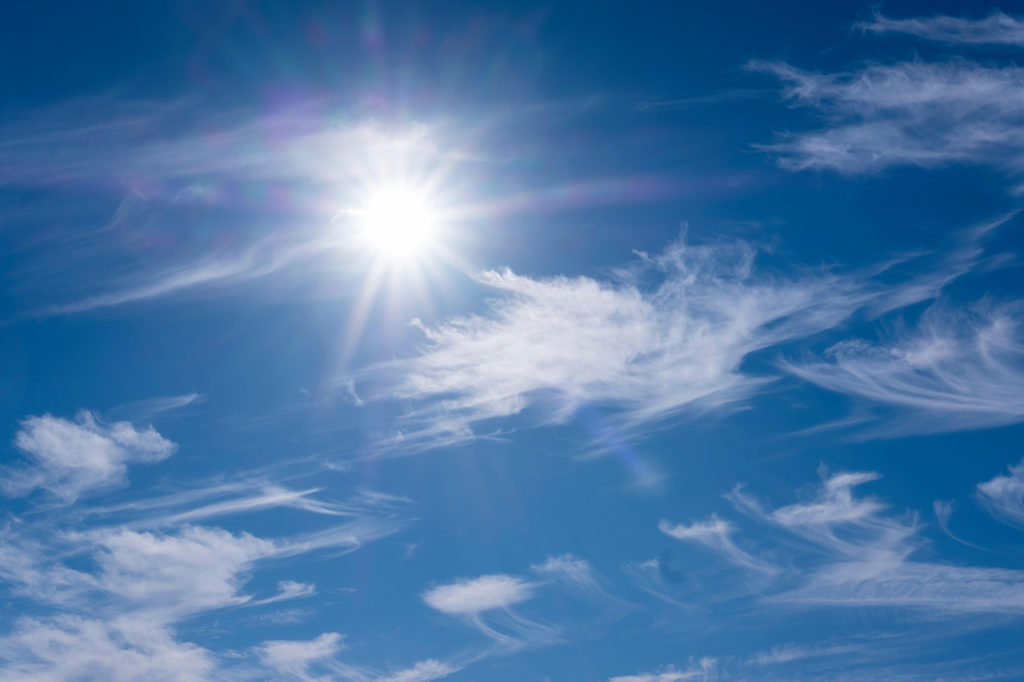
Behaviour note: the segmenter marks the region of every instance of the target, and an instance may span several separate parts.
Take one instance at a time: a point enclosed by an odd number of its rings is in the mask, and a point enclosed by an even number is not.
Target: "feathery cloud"
[[[900,518],[886,514],[886,505],[876,498],[855,496],[854,489],[880,477],[874,472],[845,472],[826,477],[815,498],[769,511],[738,487],[728,496],[742,511],[785,532],[791,541],[795,537],[803,542],[807,556],[801,558],[801,567],[780,578],[777,590],[764,596],[765,602],[807,607],[856,607],[881,606],[925,610],[937,616],[962,616],[968,614],[1005,614],[1024,615],[1024,571],[962,565],[913,559],[924,543],[915,516]]]
[[[411,426],[393,441],[409,449],[470,440],[487,422],[528,412],[543,423],[563,423],[584,403],[592,403],[612,409],[625,429],[666,419],[687,410],[699,411],[736,404],[768,379],[742,373],[740,364],[752,353],[833,327],[870,299],[864,282],[823,272],[806,272],[790,277],[777,277],[754,267],[756,249],[745,243],[695,246],[679,241],[654,258],[647,256],[609,282],[586,277],[534,279],[506,271],[481,273],[479,280],[499,293],[489,314],[457,318],[429,328],[419,324],[429,344],[420,356],[371,368],[369,375],[398,375],[388,397],[418,401],[405,422]]]
[[[848,174],[871,173],[896,165],[912,165],[927,168],[962,162],[987,164],[1016,171],[1024,170],[1024,69],[1016,66],[986,66],[963,60],[934,63],[916,61],[868,65],[856,71],[818,74],[780,63],[752,62],[749,68],[772,74],[785,83],[784,97],[795,106],[806,107],[821,114],[829,125],[815,130],[784,135],[779,141],[760,147],[779,155],[783,166],[792,169],[829,169]]]
[[[940,15],[929,17],[916,17],[901,19],[895,19],[876,13],[871,21],[859,22],[854,27],[863,31],[878,34],[902,34],[926,40],[957,45],[989,45],[1024,46],[1024,21],[1016,17],[999,12],[995,12],[983,18],[975,19]]]
[[[706,682],[717,678],[717,659],[710,657],[703,657],[691,662],[684,670],[671,665],[654,672],[612,677],[608,682],[682,682],[686,680],[700,680]]]
[[[783,368],[801,378],[826,389],[884,404],[898,409],[897,416],[874,428],[879,435],[899,435],[983,428],[1016,423],[1024,419],[1024,307],[1019,303],[1002,305],[983,304],[966,311],[953,310],[948,305],[933,305],[919,319],[915,327],[901,329],[890,338],[874,345],[861,341],[845,341],[832,347],[826,354],[828,360],[788,360],[781,363]]]
[[[766,561],[756,558],[740,548],[733,541],[731,536],[735,529],[730,523],[713,514],[706,522],[695,522],[689,525],[673,524],[666,520],[661,520],[658,525],[659,531],[678,540],[695,542],[706,546],[722,554],[735,564],[753,570],[766,573],[775,573],[778,569]]]
[[[992,514],[1001,520],[1011,524],[1024,527],[1024,459],[1021,463],[1009,467],[1009,474],[999,475],[985,482],[978,484],[977,489],[978,498]]]

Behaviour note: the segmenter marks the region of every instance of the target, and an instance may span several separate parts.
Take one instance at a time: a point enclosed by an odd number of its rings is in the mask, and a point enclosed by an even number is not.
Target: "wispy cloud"
[[[372,368],[368,374],[398,376],[388,396],[417,401],[418,406],[405,420],[409,426],[392,440],[408,449],[469,440],[495,420],[525,413],[540,423],[563,423],[582,405],[590,402],[612,410],[623,429],[656,422],[688,410],[696,412],[735,404],[769,379],[742,373],[740,367],[746,356],[774,345],[813,334],[836,325],[871,298],[865,282],[820,271],[806,271],[784,278],[755,268],[756,248],[744,243],[695,246],[679,240],[657,256],[644,256],[633,266],[604,281],[587,277],[534,279],[506,271],[481,273],[479,281],[499,293],[489,314],[457,318],[433,327],[419,325],[430,345],[417,357]]]
[[[856,488],[880,477],[874,472],[845,472],[826,477],[814,499],[769,510],[739,488],[729,495],[740,509],[800,540],[818,559],[794,571],[780,580],[776,591],[763,597],[769,603],[808,607],[860,607],[879,606],[924,610],[938,616],[963,616],[967,614],[1005,614],[1024,615],[1024,571],[958,565],[946,562],[914,560],[924,543],[915,514],[904,517],[889,515],[883,501],[870,497],[858,497],[853,493]]]
[[[996,476],[985,482],[978,484],[977,489],[978,498],[991,513],[999,519],[1011,524],[1024,527],[1024,461],[1008,468],[1010,473]]]
[[[278,640],[263,642],[256,651],[260,661],[263,665],[290,679],[305,680],[311,681],[325,679],[312,673],[311,669],[315,664],[329,660],[333,663],[334,655],[344,647],[344,637],[338,633],[328,631],[311,640]]]
[[[851,645],[822,644],[814,645],[804,645],[796,643],[773,646],[770,650],[758,652],[751,657],[750,662],[760,666],[786,664],[805,659],[839,655],[851,652],[856,648]]]
[[[718,679],[717,668],[717,659],[710,657],[704,657],[692,661],[683,669],[670,665],[653,672],[622,676],[611,677],[609,682],[682,682],[686,680],[695,680],[708,681]]]
[[[994,12],[982,18],[968,18],[939,15],[928,17],[916,17],[901,19],[895,19],[876,13],[871,21],[856,23],[854,28],[876,34],[902,34],[926,40],[958,45],[989,45],[1024,46],[1024,21],[1016,17],[999,12]]]
[[[695,522],[689,525],[673,524],[666,520],[660,521],[658,525],[659,530],[669,536],[679,540],[693,542],[704,545],[721,554],[734,563],[745,568],[769,574],[775,573],[778,569],[768,562],[755,557],[738,547],[733,541],[731,537],[735,529],[732,525],[713,514],[706,522]]]
[[[1021,333],[1023,309],[1019,303],[997,305],[983,302],[970,310],[956,310],[945,304],[934,305],[925,311],[914,327],[899,327],[880,342],[844,341],[827,350],[826,359],[787,360],[780,363],[784,369],[805,380],[827,389],[897,408],[897,414],[872,429],[876,434],[890,436],[982,428],[1016,423],[1024,419],[1024,344]]]
[[[928,168],[959,162],[983,163],[1017,171],[1024,167],[1024,70],[1014,65],[990,66],[959,60],[935,63],[917,61],[867,65],[856,71],[818,74],[781,63],[752,62],[750,68],[775,75],[787,85],[783,95],[795,106],[806,107],[821,114],[828,124],[816,130],[782,135],[779,141],[761,148],[779,155],[783,166],[792,169],[829,169],[851,174],[875,172],[893,165],[913,165]]]
[[[556,582],[571,591],[575,592],[585,599],[602,604],[620,607],[627,605],[624,601],[608,593],[602,585],[596,572],[590,563],[569,553],[564,555],[548,557],[544,562],[532,565],[531,570],[539,576]]]
[[[395,672],[379,678],[375,682],[429,682],[446,677],[458,671],[460,668],[452,664],[433,659],[428,659],[417,663],[409,668]]]

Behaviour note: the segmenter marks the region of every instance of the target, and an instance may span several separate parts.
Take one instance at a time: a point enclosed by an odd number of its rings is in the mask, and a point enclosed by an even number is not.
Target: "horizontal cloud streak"
[[[940,15],[922,18],[893,19],[877,13],[872,20],[856,24],[855,28],[875,34],[901,34],[927,40],[958,45],[991,45],[1024,46],[1024,20],[1000,12],[996,12],[980,19],[972,19]]]
[[[983,428],[1015,423],[1024,419],[1024,338],[1022,334],[1022,305],[1016,304],[982,304],[967,312],[954,311],[946,305],[935,305],[929,308],[912,328],[905,328],[876,344],[859,341],[846,341],[830,348],[824,360],[788,360],[781,363],[783,369],[826,389],[899,408],[900,414],[878,426],[878,434],[899,435]]]
[[[776,76],[787,85],[783,95],[794,105],[813,109],[831,124],[821,129],[792,134],[761,148],[779,154],[783,165],[791,169],[830,169],[849,174],[874,172],[893,165],[913,165],[928,168],[956,162],[984,163],[1015,170],[1024,168],[1024,69],[1014,66],[988,66],[962,61],[936,63],[914,62],[868,65],[858,71],[823,74],[800,70],[787,64],[755,62],[750,67]]]

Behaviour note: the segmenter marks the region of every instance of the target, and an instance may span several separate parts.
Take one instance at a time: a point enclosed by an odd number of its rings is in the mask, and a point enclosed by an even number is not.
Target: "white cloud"
[[[660,521],[658,525],[659,530],[669,536],[679,540],[695,542],[706,546],[722,554],[735,564],[753,570],[766,573],[774,573],[778,570],[769,563],[751,555],[737,546],[731,538],[734,528],[730,523],[721,519],[714,514],[705,522],[695,522],[689,525],[679,524],[673,524],[665,520]]]
[[[877,479],[877,474],[866,472],[836,474],[825,479],[815,499],[769,511],[738,488],[729,497],[745,512],[786,532],[791,538],[784,544],[792,551],[800,546],[792,544],[792,537],[804,541],[804,551],[796,554],[803,568],[794,569],[780,581],[778,590],[763,597],[767,602],[814,607],[838,606],[855,607],[880,606],[925,610],[933,614],[950,616],[1001,613],[1024,615],[1024,571],[958,565],[912,559],[925,543],[920,536],[916,516],[902,518],[885,515],[886,506],[876,499],[855,497],[854,488]]]
[[[855,647],[848,645],[803,645],[795,643],[790,643],[782,645],[775,646],[768,650],[756,653],[751,657],[750,662],[757,665],[780,665],[810,658],[816,658],[844,654],[853,651]]]
[[[957,162],[985,163],[1018,170],[1024,167],[1024,69],[1016,66],[985,66],[962,60],[933,63],[919,61],[869,65],[855,71],[826,74],[807,72],[785,64],[754,62],[750,68],[771,73],[786,83],[785,97],[795,105],[808,107],[822,114],[828,125],[813,131],[791,134],[762,148],[780,154],[783,166],[793,169],[830,169],[845,173],[870,173],[894,165],[913,165],[929,168]]]
[[[532,565],[531,570],[541,575],[552,577],[574,588],[587,593],[594,593],[603,592],[594,573],[593,567],[586,560],[578,558],[571,554],[566,554],[556,557],[548,557],[543,563]]]
[[[609,682],[681,682],[685,680],[698,680],[705,681],[717,679],[717,659],[710,657],[704,657],[690,663],[686,669],[679,669],[674,666],[667,666],[657,671],[632,675],[611,677]]]
[[[993,515],[1002,520],[1015,525],[1024,527],[1024,460],[1019,464],[1009,467],[1009,474],[996,476],[988,481],[978,484],[977,489],[978,498],[990,510]]]
[[[381,678],[377,678],[376,682],[429,682],[440,679],[457,672],[460,668],[444,662],[433,659],[428,659],[417,663],[410,668],[393,673]]]
[[[741,372],[740,366],[751,353],[831,328],[872,298],[864,281],[809,270],[786,278],[759,271],[754,264],[756,249],[746,244],[695,246],[679,241],[654,258],[645,256],[634,267],[605,282],[587,277],[535,279],[505,271],[483,273],[478,279],[500,294],[488,315],[460,317],[430,328],[420,326],[430,344],[419,357],[372,368],[372,374],[400,375],[388,397],[418,401],[405,422],[412,427],[395,439],[407,448],[470,440],[487,421],[527,412],[542,423],[559,423],[569,418],[580,404],[593,403],[608,408],[625,429],[665,419],[686,410],[702,410],[734,404],[768,380]]]
[[[920,18],[893,19],[877,13],[871,21],[858,23],[854,27],[869,32],[879,34],[903,34],[927,40],[952,44],[1024,46],[1024,21],[1001,12],[995,12],[983,18],[973,19],[940,15]]]
[[[139,680],[151,680],[155,682],[199,682],[209,680],[216,667],[212,654],[197,646],[176,641],[168,630],[145,621],[121,618],[111,621],[97,620],[76,616],[60,616],[48,619],[22,619],[17,622],[12,632],[0,638],[0,681],[70,682],[89,679],[101,679],[113,682],[135,682]]]
[[[980,305],[969,311],[953,311],[947,306],[932,305],[921,317],[914,328],[903,328],[878,344],[846,340],[827,351],[828,360],[785,361],[781,367],[805,380],[827,389],[899,408],[899,416],[884,423],[876,430],[881,435],[898,435],[982,428],[1016,423],[1024,419],[1024,338],[1022,332],[1024,305],[1016,303],[1005,305]]]
[[[228,605],[243,603],[250,598],[238,593],[241,586],[240,574],[248,570],[254,561],[275,554],[274,543],[245,534],[235,535],[221,529],[186,526],[175,534],[142,533],[121,529],[92,531],[87,539],[96,547],[95,558],[99,571],[94,575],[99,588],[140,608],[158,611],[178,617],[186,614]]]
[[[163,437],[151,426],[138,430],[126,421],[106,425],[99,423],[90,411],[80,411],[72,421],[50,415],[32,416],[23,420],[14,440],[15,446],[30,459],[28,465],[18,468],[7,468],[0,483],[9,495],[24,495],[42,487],[68,503],[74,502],[83,493],[123,483],[128,463],[135,462],[153,463],[169,457],[176,449],[175,444]]]
[[[458,618],[479,631],[494,642],[499,652],[506,653],[532,646],[546,645],[558,640],[560,636],[560,629],[522,616],[512,607],[533,597],[539,585],[517,576],[494,574],[471,579],[463,578],[451,583],[430,588],[420,595],[426,604],[441,612]]]
[[[192,487],[189,491],[105,507],[89,505],[49,507],[46,514],[9,519],[0,529],[0,576],[6,596],[21,600],[48,616],[22,619],[0,636],[0,680],[35,679],[47,682],[70,682],[97,677],[116,681],[146,679],[173,682],[196,682],[213,679],[249,679],[228,654],[217,654],[183,640],[179,630],[181,622],[217,609],[259,606],[314,595],[314,585],[285,579],[277,582],[277,591],[260,600],[243,591],[250,575],[269,559],[281,560],[330,547],[352,552],[364,543],[400,529],[404,523],[394,512],[408,500],[372,491],[361,491],[345,504],[312,499],[310,490],[297,495],[259,479]],[[253,488],[274,491],[274,504],[227,504],[235,514],[276,506],[289,506],[310,514],[351,517],[345,523],[273,539],[259,538],[247,533],[187,524],[181,520],[214,516],[228,508],[211,509],[210,499],[247,494]],[[321,664],[334,678],[370,682],[374,675],[326,658]],[[120,446],[147,440],[128,425],[113,425],[101,433]],[[271,646],[262,652],[279,667],[286,668],[288,646]],[[329,638],[314,642],[322,647],[331,643]],[[145,517],[155,511],[161,516],[156,520]]]
[[[620,609],[634,606],[628,602],[609,593],[602,584],[601,580],[590,562],[570,554],[548,557],[544,562],[530,566],[534,573],[564,587],[582,598],[613,609]]]
[[[302,641],[281,640],[265,642],[256,649],[261,663],[283,675],[301,679],[315,679],[308,674],[311,664],[331,658],[342,648],[343,638],[340,634],[331,632],[322,634],[312,640]]]
[[[446,613],[455,614],[473,614],[494,609],[508,607],[533,597],[534,585],[519,577],[497,574],[481,576],[473,579],[462,579],[450,584],[433,587],[422,594],[424,601],[433,608]]]

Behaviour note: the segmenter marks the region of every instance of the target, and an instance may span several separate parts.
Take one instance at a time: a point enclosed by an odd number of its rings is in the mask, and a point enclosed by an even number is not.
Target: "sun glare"
[[[438,226],[438,216],[427,192],[422,189],[406,185],[396,185],[377,189],[370,193],[364,206],[358,212],[359,231],[367,246],[383,258],[390,260],[409,260],[422,256],[435,237]]]

